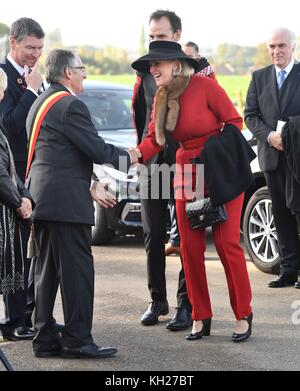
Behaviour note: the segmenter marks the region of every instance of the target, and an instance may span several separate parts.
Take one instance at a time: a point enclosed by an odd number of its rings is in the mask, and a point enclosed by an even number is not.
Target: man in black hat
[[[142,317],[140,322],[144,325],[153,325],[157,323],[159,316],[168,314],[169,310],[167,299],[165,271],[166,262],[165,251],[166,224],[169,199],[163,199],[160,194],[159,199],[141,198],[141,210],[147,260],[148,286],[152,300],[149,307]],[[153,101],[157,88],[156,84],[152,76],[147,73],[138,73],[133,104],[134,116],[138,139],[138,144],[147,135]],[[151,14],[149,25],[149,37],[150,41],[162,40],[179,42],[182,28],[180,18],[173,12],[165,10],[157,10]],[[191,306],[188,299],[183,268],[181,268],[179,275],[177,297],[177,309],[173,319],[166,325],[167,329],[174,331],[187,329],[191,324]],[[175,164],[175,154],[178,146],[174,141],[169,139],[166,153],[161,153],[157,155],[149,162],[148,189],[150,190],[152,183],[152,179],[155,171],[150,173],[151,168],[155,162],[157,171],[160,165],[166,163],[170,165]],[[159,188],[161,194],[162,180],[160,178]]]

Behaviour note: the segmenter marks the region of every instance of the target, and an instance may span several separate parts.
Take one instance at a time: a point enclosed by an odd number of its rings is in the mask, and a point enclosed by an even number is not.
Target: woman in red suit
[[[190,159],[195,158],[200,155],[206,141],[213,135],[219,135],[225,124],[231,124],[241,129],[242,125],[242,120],[225,92],[216,82],[203,77],[193,77],[194,72],[197,68],[197,61],[185,55],[178,43],[166,41],[155,41],[150,43],[149,53],[134,62],[131,66],[138,71],[152,73],[158,87],[153,107],[152,120],[149,126],[148,135],[138,147],[141,157],[141,162],[146,161],[163,148],[165,144],[165,130],[171,131],[171,136],[181,144],[176,156],[176,172],[174,181],[176,205],[176,209],[181,240],[180,250],[182,255],[187,284],[188,293],[193,309],[193,326],[192,331],[186,338],[191,341],[210,334],[210,328],[212,312],[207,283],[204,258],[205,248],[205,229],[193,230],[187,218],[185,208],[186,201],[194,197],[195,179],[195,166],[191,175],[182,175],[186,167],[191,167]],[[240,220],[244,194],[242,193],[235,198],[226,203],[227,221],[213,227],[213,238],[219,256],[224,267],[229,291],[230,301],[236,320],[234,331],[232,338],[234,342],[240,342],[248,339],[251,334],[252,315],[251,300],[251,289],[243,250],[240,245]]]

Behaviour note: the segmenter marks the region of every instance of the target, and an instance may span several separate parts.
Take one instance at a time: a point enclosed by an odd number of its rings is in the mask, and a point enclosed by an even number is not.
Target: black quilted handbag
[[[224,205],[216,206],[213,205],[209,197],[206,198],[193,200],[186,203],[186,211],[187,217],[191,225],[192,229],[196,229],[203,228],[216,225],[217,224],[223,222],[227,220],[227,215],[226,210]]]

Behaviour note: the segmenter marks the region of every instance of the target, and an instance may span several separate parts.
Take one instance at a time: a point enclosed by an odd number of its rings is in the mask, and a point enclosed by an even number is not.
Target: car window
[[[128,129],[132,129],[131,99],[132,95],[132,90],[95,90],[86,91],[80,95],[80,99],[84,101],[88,108],[91,114],[92,121],[97,130],[103,131],[108,130]]]

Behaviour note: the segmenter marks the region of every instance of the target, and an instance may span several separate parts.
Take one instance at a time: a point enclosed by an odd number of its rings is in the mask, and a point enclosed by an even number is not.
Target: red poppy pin
[[[17,81],[17,83],[21,89],[21,90],[25,90],[27,88],[25,80],[21,77],[18,77],[16,81]]]

